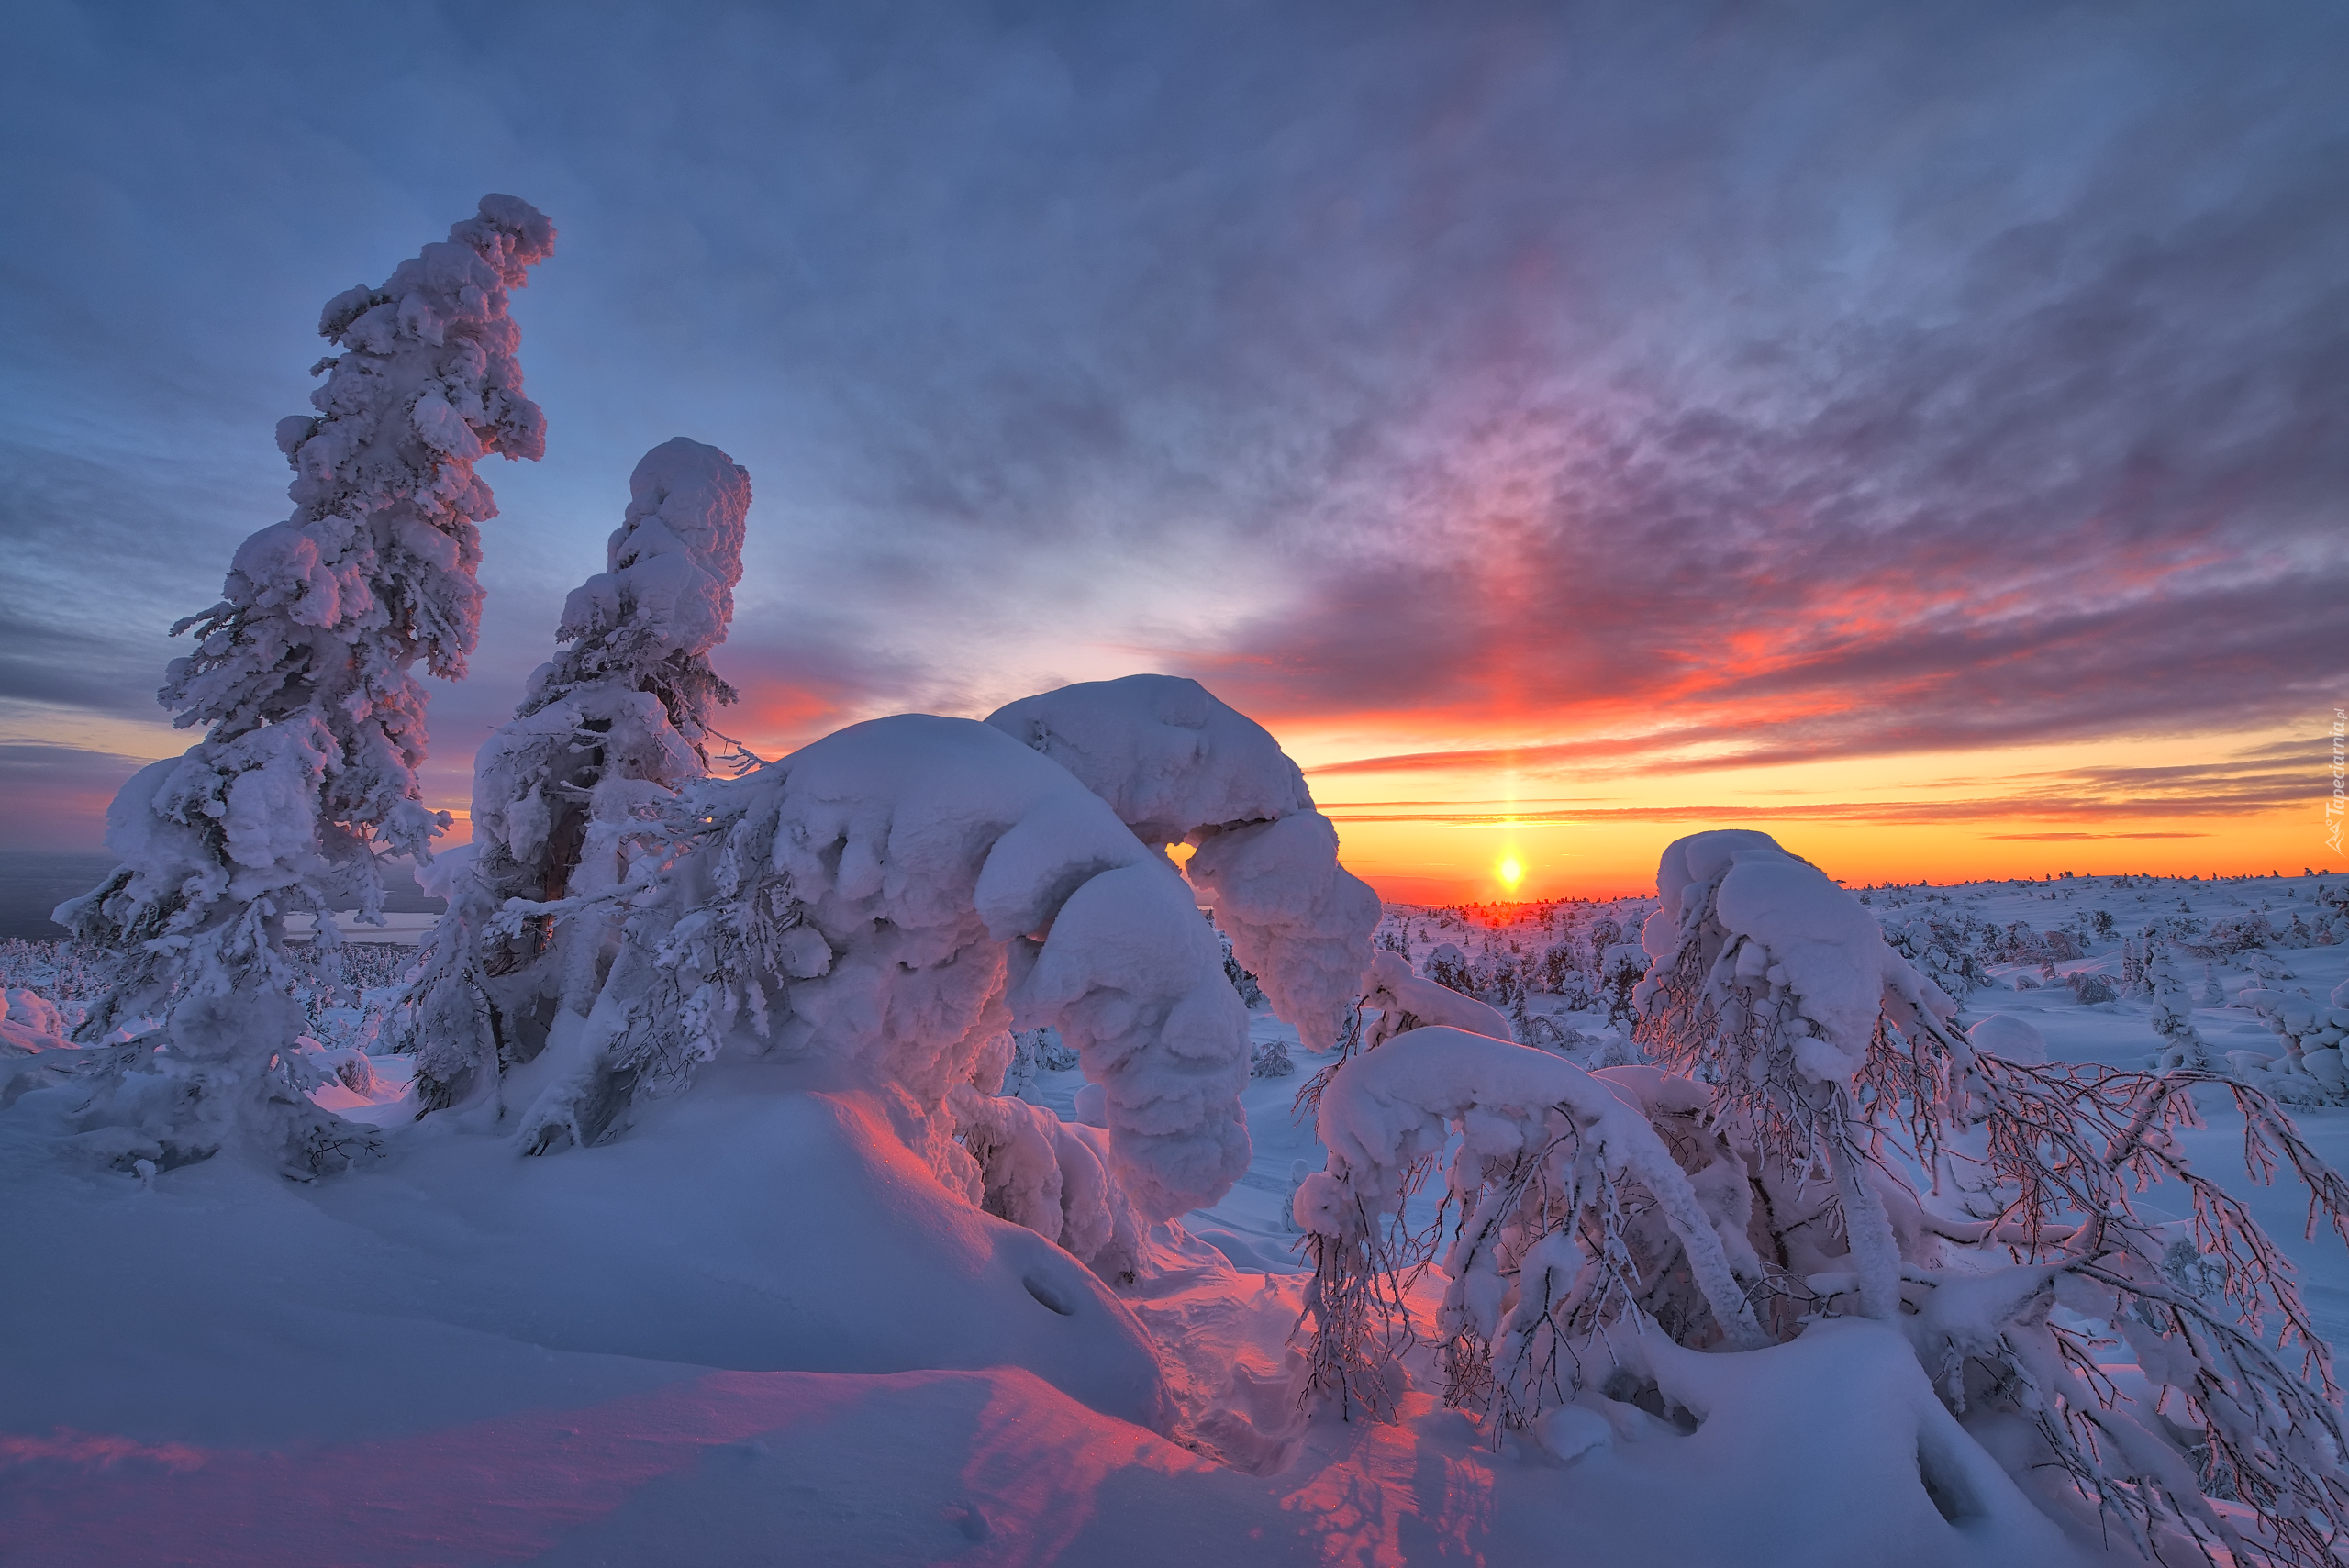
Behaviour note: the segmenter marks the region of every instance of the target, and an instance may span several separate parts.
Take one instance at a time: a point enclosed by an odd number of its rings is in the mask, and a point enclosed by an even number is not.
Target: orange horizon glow
[[[2325,838],[2331,782],[2329,722],[2274,730],[1869,756],[1787,757],[1754,762],[1695,728],[1565,737],[1554,715],[1521,715],[1518,745],[1479,716],[1442,727],[1366,711],[1285,723],[1275,729],[1340,833],[1341,862],[1393,902],[1439,905],[1620,895],[1653,891],[1657,856],[1673,839],[1713,828],[1758,828],[1846,883],[1948,883],[2078,874],[2257,875],[2343,869]],[[775,757],[866,714],[844,698],[786,681],[738,677],[745,700],[723,717],[761,755]],[[98,848],[110,788],[94,779],[60,777],[53,785],[17,792],[14,846]],[[470,839],[468,778],[451,768],[434,776],[428,801],[453,817],[440,846],[453,849]],[[114,755],[124,777],[143,759]]]
[[[1611,896],[1653,891],[1657,857],[1672,840],[1713,828],[1755,828],[1846,883],[1956,883],[2075,874],[2244,875],[2341,870],[2343,857],[2326,843],[2329,763],[2309,736],[2280,733],[2058,745],[1749,765],[1665,752],[1663,765],[1599,743],[1580,766],[1538,753],[1524,766],[1480,751],[1447,769],[1434,747],[1399,745],[1392,770],[1344,762],[1362,737],[1355,729],[1329,740],[1292,742],[1299,753],[1340,751],[1337,765],[1307,763],[1319,805],[1338,827],[1343,862],[1393,902],[1435,904]]]

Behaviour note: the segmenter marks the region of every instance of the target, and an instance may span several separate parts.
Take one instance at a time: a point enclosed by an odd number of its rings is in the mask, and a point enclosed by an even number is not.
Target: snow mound
[[[1966,1031],[1967,1040],[1976,1051],[2023,1065],[2044,1064],[2049,1059],[2047,1041],[2040,1030],[2027,1021],[2009,1015],[1994,1014],[1983,1018]]]

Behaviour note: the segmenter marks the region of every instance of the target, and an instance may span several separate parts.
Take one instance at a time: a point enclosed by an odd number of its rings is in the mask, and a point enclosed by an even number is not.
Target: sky
[[[1341,830],[1346,861],[1392,897],[1432,901],[1636,891],[1669,839],[1709,826],[1761,827],[1850,882],[2145,870],[2229,873],[2349,863],[2327,840],[2335,717],[2349,691],[2349,16],[2339,4],[1097,4],[81,6],[16,0],[0,28],[0,849],[97,848],[106,802],[133,766],[188,744],[153,701],[175,619],[210,605],[235,543],[290,510],[273,424],[306,406],[319,305],[390,270],[498,190],[543,208],[561,239],[515,305],[529,388],[550,421],[545,460],[485,467],[503,515],[484,525],[485,619],[468,680],[433,684],[427,798],[463,817],[473,753],[547,656],[564,591],[599,566],[638,456],[677,434],[719,445],[751,473],[751,545],[721,671],[744,694],[727,728],[768,757],[856,719],[908,709],[973,716],[1055,684],[1152,670],[1192,675],[1279,735]]]

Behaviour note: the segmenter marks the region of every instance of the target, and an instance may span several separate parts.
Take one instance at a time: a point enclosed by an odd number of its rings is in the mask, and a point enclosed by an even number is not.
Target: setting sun
[[[1523,878],[1524,869],[1520,861],[1513,855],[1503,858],[1497,870],[1498,878],[1505,887],[1513,892]]]

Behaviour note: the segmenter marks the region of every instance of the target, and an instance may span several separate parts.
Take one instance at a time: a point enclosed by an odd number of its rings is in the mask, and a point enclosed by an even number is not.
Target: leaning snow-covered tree
[[[1275,1014],[1297,1029],[1307,1048],[1323,1052],[1335,1047],[1346,1017],[1361,997],[1381,907],[1375,892],[1338,863],[1336,828],[1316,809],[1299,770],[1269,732],[1187,678],[1141,673],[1112,681],[1075,684],[1007,705],[985,721],[1059,762],[1111,806],[1140,840],[1163,856],[1172,844],[1193,846],[1185,871],[1213,908],[1241,966],[1256,976]]]
[[[949,1183],[979,1196],[976,1168],[954,1143],[949,1095],[977,1075],[988,1051],[999,1081],[1012,1025],[1055,1027],[1107,1095],[1112,1148],[1128,1193],[1155,1218],[1214,1199],[1245,1169],[1249,1140],[1236,1096],[1248,1073],[1246,1013],[1223,973],[1220,950],[1180,876],[1063,769],[976,722],[908,714],[849,727],[737,781],[711,781],[692,793],[686,808],[704,829],[643,898],[584,1031],[550,1051],[549,1085],[520,1124],[528,1147],[595,1141],[632,1096],[681,1084],[696,1063],[729,1048],[854,1076],[901,1098],[912,1144]],[[518,905],[500,917],[507,928],[538,915]]]
[[[2285,1158],[2311,1192],[2310,1216],[2349,1235],[2349,1191],[2264,1094],[2204,1072],[2132,1073],[2050,1061],[2026,1029],[1954,1029],[1952,1002],[1895,951],[1854,897],[1761,833],[1726,830],[1679,840],[1664,853],[1638,1034],[1658,1065],[1584,1071],[1500,1041],[1442,1028],[1407,1032],[1345,1064],[1324,1091],[1319,1124],[1330,1161],[1295,1199],[1317,1266],[1305,1311],[1313,1385],[1347,1408],[1391,1403],[1391,1366],[1411,1327],[1403,1282],[1437,1257],[1450,1281],[1435,1321],[1450,1400],[1548,1445],[1579,1429],[1567,1407],[1629,1400],[1694,1420],[1767,1369],[1742,1359],[1804,1348],[1812,1373],[1898,1388],[1899,1440],[1917,1444],[1920,1501],[1953,1519],[2024,1497],[2081,1540],[2115,1540],[2154,1560],[2332,1564],[2343,1543],[2349,1477],[2330,1362],[2279,1252],[2238,1201],[2188,1166],[2174,1129],[2196,1124],[2196,1088],[2232,1095],[2257,1178]],[[1436,1222],[1414,1227],[1403,1216],[1449,1136],[1459,1140]],[[2140,1195],[2170,1183],[2188,1218],[2157,1221]],[[2133,1370],[2096,1354],[2115,1342],[2134,1351]]]
[[[729,627],[751,492],[748,473],[718,449],[680,437],[654,448],[635,467],[624,519],[608,541],[607,568],[570,594],[556,637],[568,645],[532,675],[524,702],[476,756],[472,848],[442,857],[448,909],[429,939],[406,1013],[423,1105],[436,1110],[495,1088],[507,1067],[536,1058],[552,1030],[583,1027],[620,940],[617,908],[593,896],[625,884],[647,823],[685,785],[707,775],[715,709],[736,696],[708,662]],[[504,936],[488,935],[489,917],[508,899],[590,901],[570,918],[540,917]]]
[[[276,439],[294,470],[292,517],[250,536],[237,550],[220,603],[173,629],[196,632],[195,651],[172,662],[160,699],[206,737],[180,758],[149,766],[126,784],[109,811],[107,842],[123,864],[102,887],[59,910],[80,939],[121,955],[113,987],[91,1010],[83,1038],[99,1040],[155,1016],[163,1025],[97,1061],[87,1126],[121,1160],[184,1163],[239,1140],[303,1177],[341,1164],[366,1138],[308,1100],[293,1045],[302,1025],[284,953],[285,917],[307,911],[329,943],[335,906],[377,918],[384,895],[377,859],[386,851],[425,857],[447,817],[423,806],[415,769],[425,754],[425,693],[412,671],[418,659],[437,676],[461,677],[478,634],[478,524],[496,509],[473,465],[485,455],[538,459],[544,448],[544,417],[524,393],[508,295],[553,246],[553,227],[526,202],[496,195],[375,288],[354,287],[328,303],[318,330],[344,351],[321,361],[313,414],[282,420]]]
[[[1109,1278],[1130,1265],[1135,1225],[1216,1199],[1244,1169],[1249,1142],[1236,1095],[1249,1072],[1247,1014],[1225,974],[1221,949],[1166,848],[1186,839],[1215,857],[1224,906],[1275,1005],[1326,1039],[1362,986],[1378,905],[1335,861],[1336,840],[1271,737],[1189,682],[1149,676],[1046,695],[1049,727],[903,716],[852,727],[736,781],[704,781],[685,793],[666,818],[673,864],[651,864],[623,887],[546,904],[509,903],[495,919],[499,933],[615,904],[635,910],[584,1029],[551,1039],[520,1137],[533,1151],[600,1140],[635,1098],[682,1085],[696,1062],[732,1049],[885,1090],[904,1106],[907,1139],[949,1187],[1058,1241]],[[1104,1096],[1108,1138],[999,1095],[1015,1029],[1055,1028]],[[1084,740],[1063,756],[1009,739],[1030,739]]]

